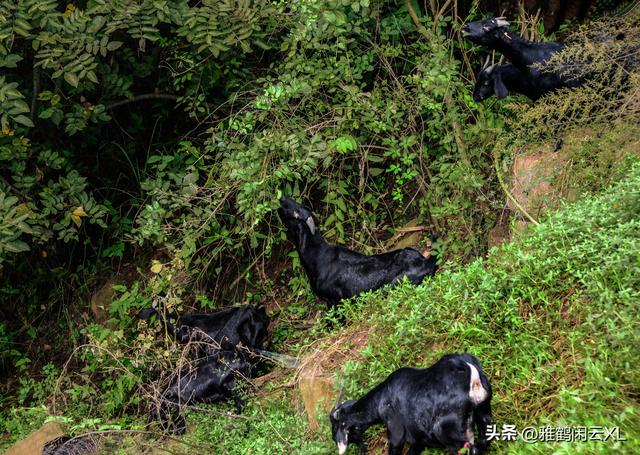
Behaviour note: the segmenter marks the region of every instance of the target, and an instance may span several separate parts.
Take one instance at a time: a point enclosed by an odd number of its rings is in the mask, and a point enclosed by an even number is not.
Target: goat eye
[[[489,85],[490,82],[489,81],[485,81],[483,84],[486,86]]]

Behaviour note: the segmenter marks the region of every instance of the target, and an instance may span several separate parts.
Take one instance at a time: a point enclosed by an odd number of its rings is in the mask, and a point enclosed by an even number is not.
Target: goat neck
[[[308,276],[317,276],[319,253],[328,245],[322,234],[317,230],[313,234],[309,229],[300,230],[300,234],[295,244],[297,250],[302,264],[306,271]]]
[[[508,59],[515,66],[522,70],[531,65],[536,63],[540,63],[541,59],[538,53],[540,43],[536,43],[525,39],[513,33],[509,29],[501,28],[494,31],[495,44],[494,47]]]
[[[379,415],[380,389],[381,388],[377,387],[370,391],[361,398],[355,402],[351,408],[351,415],[356,417],[357,423],[366,428],[372,425],[383,422]]]

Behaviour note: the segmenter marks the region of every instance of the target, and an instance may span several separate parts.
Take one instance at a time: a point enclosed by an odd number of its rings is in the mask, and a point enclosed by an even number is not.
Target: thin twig
[[[33,69],[33,90],[31,106],[31,110],[30,114],[32,122],[35,122],[37,103],[38,97],[40,90],[40,67],[34,64]]]
[[[498,147],[495,147],[493,153],[494,165],[499,184],[501,188],[509,200],[511,200],[517,209],[530,221],[535,225],[539,225],[539,222],[534,219],[524,208],[511,193],[508,189],[503,179],[502,173],[500,172],[499,161],[499,152]]]
[[[135,102],[152,99],[159,99],[166,100],[177,101],[178,96],[170,94],[161,94],[152,93],[140,95],[113,103],[107,106],[106,109],[109,110],[128,104]]]

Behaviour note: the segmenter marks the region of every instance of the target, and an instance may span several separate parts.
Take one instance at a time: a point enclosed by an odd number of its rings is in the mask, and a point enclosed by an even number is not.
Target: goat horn
[[[489,66],[490,60],[491,57],[489,56],[488,55],[484,63],[482,68],[483,70],[487,68]]]
[[[492,64],[492,65],[486,68],[485,71],[489,76],[493,70],[494,70],[497,65],[498,64]]]
[[[334,407],[336,407],[340,404],[343,394],[343,386],[341,385],[339,389],[338,395],[336,401],[336,403]]]
[[[499,27],[505,27],[510,25],[510,23],[503,17],[496,19],[496,23],[498,26]]]
[[[310,230],[312,235],[315,235],[316,228],[315,223],[312,216],[310,216],[306,219],[306,223]]]

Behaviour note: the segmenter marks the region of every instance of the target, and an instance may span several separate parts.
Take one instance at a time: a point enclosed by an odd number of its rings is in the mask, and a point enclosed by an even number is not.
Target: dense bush
[[[178,268],[184,282],[218,302],[221,296],[243,295],[245,279],[259,289],[254,264],[265,260],[284,237],[273,211],[278,195],[284,193],[311,200],[329,237],[367,251],[382,250],[398,226],[413,219],[439,235],[451,254],[466,260],[484,251],[483,237],[502,201],[494,186],[487,145],[503,124],[498,116],[472,103],[455,33],[459,25],[442,13],[436,23],[417,8],[414,20],[404,5],[389,1],[308,1],[300,2],[204,2],[195,7],[186,2],[81,2],[61,8],[57,2],[3,2],[1,13],[0,52],[3,64],[0,152],[0,259],[5,267],[0,295],[12,304],[0,307],[7,320],[7,337],[21,328],[20,318],[34,322],[28,333],[33,340],[53,316],[63,314],[77,301],[81,308],[111,269],[133,262],[148,269],[152,253],[167,269]]]

